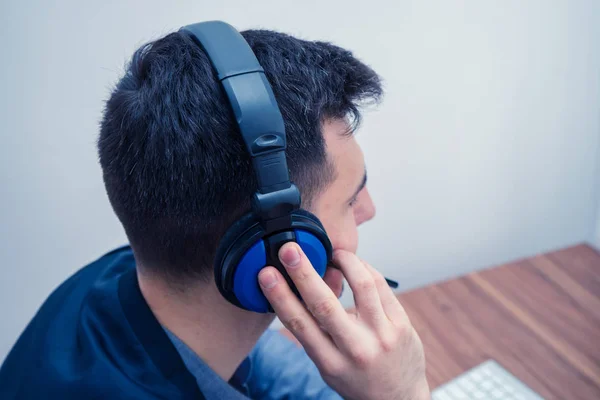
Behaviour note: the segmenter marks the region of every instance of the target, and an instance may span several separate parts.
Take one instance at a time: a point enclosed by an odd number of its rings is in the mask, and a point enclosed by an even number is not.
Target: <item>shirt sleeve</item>
[[[326,384],[316,366],[303,349],[295,344],[276,330],[268,329],[261,337],[249,356],[251,367],[250,373],[245,385],[251,398],[255,399],[276,400],[301,400],[305,399],[328,400],[339,400],[343,398]]]

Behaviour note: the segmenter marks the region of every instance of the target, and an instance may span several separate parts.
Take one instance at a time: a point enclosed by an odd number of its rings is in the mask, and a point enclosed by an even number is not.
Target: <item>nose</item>
[[[357,225],[359,225],[372,219],[373,219],[376,213],[376,208],[374,203],[366,187],[363,191],[362,196],[360,207],[358,209],[356,215],[356,221]]]
[[[366,191],[367,202],[366,206],[367,210],[366,212],[367,214],[367,219],[365,220],[370,220],[374,218],[376,213],[376,208],[371,196],[370,197],[370,192]]]

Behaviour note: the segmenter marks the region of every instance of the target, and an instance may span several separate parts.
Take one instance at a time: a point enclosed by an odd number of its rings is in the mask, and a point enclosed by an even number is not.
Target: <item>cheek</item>
[[[328,235],[334,249],[340,249],[355,253],[358,246],[358,232],[353,216],[352,216],[343,220],[339,220],[334,224],[325,225]]]

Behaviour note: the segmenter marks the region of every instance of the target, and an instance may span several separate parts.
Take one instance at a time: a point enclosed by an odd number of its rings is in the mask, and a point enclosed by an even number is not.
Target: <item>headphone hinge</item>
[[[283,226],[284,229],[291,227],[291,213],[300,208],[301,198],[298,188],[292,183],[289,187],[267,193],[256,192],[253,201],[253,208],[254,212],[260,219],[267,228],[267,225],[272,227]],[[267,229],[267,231],[273,232],[275,230]]]

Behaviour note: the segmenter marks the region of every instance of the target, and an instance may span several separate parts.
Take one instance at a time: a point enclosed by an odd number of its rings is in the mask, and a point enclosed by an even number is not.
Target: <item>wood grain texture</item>
[[[583,399],[587,400],[600,399],[600,254],[589,246],[581,245],[571,248],[534,257],[401,294],[399,297],[424,344],[430,385],[434,388],[487,359],[492,358],[547,399]]]

